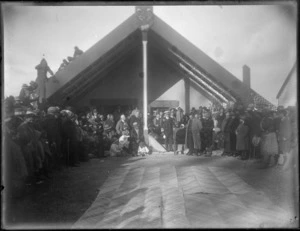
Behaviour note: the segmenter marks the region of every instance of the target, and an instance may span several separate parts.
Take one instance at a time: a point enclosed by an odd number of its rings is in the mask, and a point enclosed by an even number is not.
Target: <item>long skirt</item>
[[[193,135],[191,131],[188,131],[187,134],[187,139],[186,144],[187,142],[187,147],[191,152],[194,148]]]
[[[200,131],[192,131],[193,140],[194,144],[194,149],[200,150],[201,148],[201,144]]]
[[[278,144],[277,140],[276,133],[266,133],[262,135],[261,140],[260,150],[262,155],[265,157],[269,156],[270,155],[277,155],[278,153],[279,147],[278,149]]]

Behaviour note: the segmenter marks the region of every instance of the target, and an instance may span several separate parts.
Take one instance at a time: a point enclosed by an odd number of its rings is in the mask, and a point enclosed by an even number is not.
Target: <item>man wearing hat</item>
[[[19,125],[17,129],[19,139],[18,140],[22,150],[24,154],[25,159],[29,175],[35,175],[37,181],[40,181],[40,176],[42,175],[43,171],[43,163],[45,159],[45,156],[42,144],[40,140],[40,137],[41,133],[34,129],[33,124],[32,125],[35,115],[34,111],[28,110],[26,113],[24,122]]]
[[[47,141],[48,139],[50,149],[53,154],[55,163],[56,167],[57,166],[61,165],[62,152],[61,148],[62,144],[62,139],[61,135],[62,131],[61,124],[61,120],[59,114],[59,109],[56,107],[49,107],[47,110],[47,114],[42,122],[42,126],[46,133]]]
[[[165,116],[162,123],[162,127],[166,138],[165,139],[165,146],[167,151],[173,151],[173,122],[171,118],[170,117],[170,113],[169,111],[165,111]]]
[[[205,156],[211,156],[212,154],[212,145],[213,133],[214,123],[210,115],[210,111],[208,110],[203,110],[203,117],[201,121],[202,123],[202,128],[200,133],[201,135],[201,152],[203,152],[207,155]]]

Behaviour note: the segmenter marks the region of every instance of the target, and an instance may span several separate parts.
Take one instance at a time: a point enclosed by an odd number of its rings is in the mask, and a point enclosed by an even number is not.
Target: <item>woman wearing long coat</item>
[[[241,117],[240,119],[240,123],[236,130],[236,150],[238,151],[238,155],[241,155],[242,159],[246,159],[248,155],[249,151],[249,141],[250,143],[249,134],[249,129],[248,125],[245,124],[245,117]]]
[[[202,124],[198,114],[195,114],[195,116],[192,120],[192,124],[191,127],[193,139],[194,145],[194,150],[196,151],[197,155],[200,155],[201,145],[201,141],[200,132],[202,128]]]
[[[185,144],[186,146],[189,150],[187,154],[188,155],[192,155],[194,152],[194,146],[192,130],[192,124],[193,116],[192,112],[189,116],[189,119],[187,123],[186,129]]]
[[[214,123],[212,119],[210,117],[209,112],[205,111],[204,111],[202,120],[201,120],[203,128],[202,127],[201,134],[201,147],[202,145],[201,151],[207,152],[207,154],[211,155],[212,144],[213,134]]]
[[[231,112],[226,112],[226,116],[224,120],[222,121],[221,130],[223,134],[224,140],[224,151],[222,155],[223,156],[227,155],[231,152],[230,145],[230,127],[229,125],[231,120],[230,113]]]
[[[271,114],[271,112],[265,112],[260,124],[262,132],[261,143],[261,153],[263,157],[263,160],[266,165],[273,165],[275,155],[277,155],[279,150],[276,133],[275,132],[275,123],[273,118]]]

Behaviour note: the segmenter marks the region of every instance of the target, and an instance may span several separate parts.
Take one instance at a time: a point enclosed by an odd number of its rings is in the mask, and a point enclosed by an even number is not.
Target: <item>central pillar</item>
[[[147,65],[147,51],[148,33],[149,29],[153,23],[154,19],[153,10],[153,6],[136,6],[136,10],[137,22],[142,32],[143,55],[143,125],[144,139],[146,144],[149,145],[148,128],[148,96],[147,98],[148,94],[147,83],[148,79],[147,72],[148,74]]]
[[[148,43],[147,34],[147,30],[143,30],[142,33],[143,52],[143,121],[144,127],[143,127],[145,143],[148,145],[149,144],[148,133],[148,93],[147,84],[148,80],[147,71],[148,73],[147,66],[147,41]]]

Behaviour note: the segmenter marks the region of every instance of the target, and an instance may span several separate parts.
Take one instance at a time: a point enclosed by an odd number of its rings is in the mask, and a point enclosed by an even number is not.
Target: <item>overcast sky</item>
[[[238,78],[242,80],[242,66],[246,63],[251,69],[251,84],[253,89],[273,103],[277,105],[276,96],[282,84],[296,60],[296,35],[297,17],[296,6],[285,1],[284,5],[217,6],[154,6],[154,13],[190,41]],[[4,32],[4,69],[5,77],[4,92],[5,96],[18,95],[22,85],[36,79],[37,74],[35,68],[44,55],[51,69],[55,72],[65,57],[73,55],[73,51],[75,44],[84,51],[88,49],[126,19],[134,13],[134,6],[23,6],[19,4],[3,4],[2,9]]]

